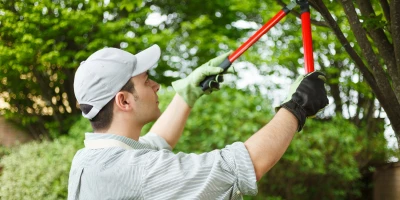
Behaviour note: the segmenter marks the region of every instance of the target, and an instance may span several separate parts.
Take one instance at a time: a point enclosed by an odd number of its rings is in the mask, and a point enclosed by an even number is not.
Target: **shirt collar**
[[[151,149],[148,145],[140,143],[137,141],[127,137],[114,134],[102,133],[85,133],[85,141],[100,140],[108,139],[115,140],[119,141],[133,148],[134,149]]]

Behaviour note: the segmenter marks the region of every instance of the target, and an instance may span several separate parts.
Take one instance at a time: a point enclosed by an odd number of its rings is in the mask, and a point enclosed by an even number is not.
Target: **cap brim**
[[[159,46],[155,44],[148,48],[142,51],[135,55],[137,59],[136,68],[133,73],[132,76],[133,77],[142,73],[150,69],[158,63],[161,54],[161,50]]]

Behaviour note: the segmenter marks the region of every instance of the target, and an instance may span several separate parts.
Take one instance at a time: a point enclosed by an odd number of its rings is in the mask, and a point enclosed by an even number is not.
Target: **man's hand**
[[[199,84],[208,76],[217,75],[223,72],[223,70],[221,67],[217,67],[232,53],[228,52],[213,59],[202,65],[195,70],[187,77],[176,81],[172,83],[174,89],[185,101],[192,108],[199,97],[200,98],[203,94],[208,94],[217,89],[211,88],[205,91],[203,91]]]
[[[306,75],[301,76],[291,85],[288,97],[281,106],[276,109],[278,110],[282,107],[288,110],[297,118],[299,123],[298,127],[298,131],[300,132],[305,123],[307,117],[312,117],[316,115],[318,111],[324,108],[329,103],[324,85],[326,78],[324,74],[320,72],[313,72]]]

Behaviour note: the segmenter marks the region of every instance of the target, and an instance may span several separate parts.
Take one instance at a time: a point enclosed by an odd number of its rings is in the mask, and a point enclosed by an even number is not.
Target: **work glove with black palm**
[[[313,72],[306,75],[302,75],[296,79],[296,81],[291,85],[288,97],[286,99],[276,110],[277,112],[280,108],[284,108],[288,110],[297,118],[299,123],[298,127],[298,131],[301,131],[305,123],[307,117],[314,117],[318,111],[324,108],[329,103],[324,85],[326,78],[324,74],[320,72]]]
[[[193,107],[198,98],[199,98],[204,94],[210,94],[211,92],[219,89],[219,82],[222,82],[223,80],[221,73],[224,71],[222,67],[217,67],[228,57],[231,52],[226,53],[221,55],[215,58],[210,60],[204,64],[197,68],[190,74],[185,78],[172,82],[172,86],[177,93],[182,97],[189,106],[189,107]],[[200,87],[200,83],[207,77],[214,75],[219,75],[213,83],[213,87],[203,91],[202,87]],[[229,73],[232,70],[228,70]],[[232,66],[230,69],[233,69]]]

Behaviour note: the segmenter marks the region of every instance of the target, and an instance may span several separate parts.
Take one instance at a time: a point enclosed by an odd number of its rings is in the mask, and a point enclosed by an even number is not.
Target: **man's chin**
[[[161,115],[162,114],[160,110],[161,109],[158,109],[157,120]]]
[[[161,115],[162,114],[160,110],[159,108],[157,114],[155,114],[155,118],[151,121],[156,121]]]

